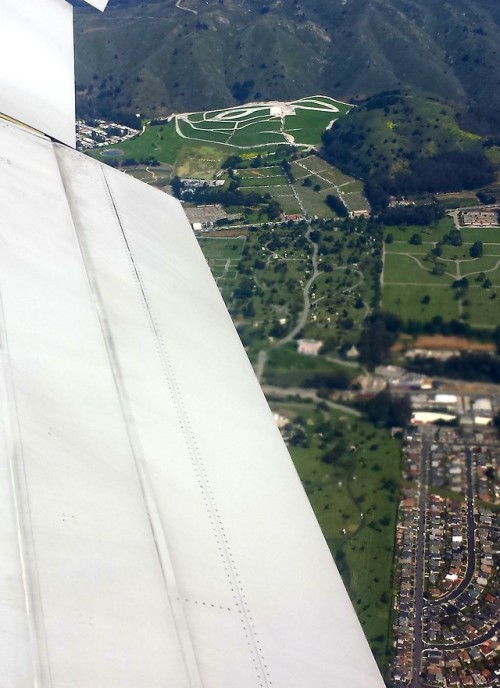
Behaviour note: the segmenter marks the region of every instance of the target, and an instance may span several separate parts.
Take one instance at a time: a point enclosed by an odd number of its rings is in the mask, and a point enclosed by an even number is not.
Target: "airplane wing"
[[[0,684],[6,688],[138,688],[381,688],[383,684],[349,600],[279,432],[180,204],[174,199],[81,154],[69,147],[68,108],[57,125],[46,93],[34,93],[31,107],[18,108],[19,87],[27,94],[32,85],[20,81],[11,92],[9,79],[2,71],[0,85],[0,137]],[[54,18],[67,11],[65,0],[2,0],[0,26],[28,23],[32,35],[47,26],[44,16],[30,14],[38,3]],[[48,105],[43,119],[37,119],[37,98]],[[46,77],[60,84],[58,73]]]

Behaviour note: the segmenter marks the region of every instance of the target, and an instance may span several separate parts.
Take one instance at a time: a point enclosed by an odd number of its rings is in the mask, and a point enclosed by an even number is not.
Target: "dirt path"
[[[191,13],[198,14],[198,11],[185,7],[184,8],[181,4],[182,0],[177,0],[176,5],[177,8]]]

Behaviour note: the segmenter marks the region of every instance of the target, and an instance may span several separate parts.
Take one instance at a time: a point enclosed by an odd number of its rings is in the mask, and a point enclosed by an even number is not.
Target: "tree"
[[[182,192],[184,185],[181,179],[176,175],[172,180],[171,185],[172,191],[174,196],[179,199],[181,198]]]
[[[329,208],[330,208],[340,217],[348,217],[348,211],[345,205],[342,201],[337,195],[333,194],[328,194],[325,201]]]
[[[404,427],[409,423],[411,416],[411,402],[407,396],[393,397],[386,389],[371,399],[366,403],[365,410],[367,415],[370,420],[380,426],[391,427],[397,426]]]
[[[413,245],[421,245],[422,243],[422,239],[420,234],[416,233],[414,233],[409,240],[409,243]]]
[[[369,367],[373,367],[382,363],[388,358],[390,348],[397,340],[401,326],[401,321],[394,315],[377,311],[365,319],[359,347],[360,349],[360,357]]]
[[[462,239],[460,230],[454,228],[447,233],[443,238],[443,243],[448,244],[457,247],[462,245]]]
[[[478,258],[483,256],[483,244],[481,241],[477,241],[475,242],[474,242],[470,249],[469,253],[472,258]]]

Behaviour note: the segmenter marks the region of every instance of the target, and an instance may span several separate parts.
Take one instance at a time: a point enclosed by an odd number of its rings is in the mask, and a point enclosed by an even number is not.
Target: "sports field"
[[[461,229],[462,244],[458,246],[443,244],[441,256],[433,257],[430,252],[450,228],[450,221],[447,217],[435,228],[391,228],[385,233],[393,235],[392,243],[384,243],[382,304],[384,309],[397,314],[404,320],[427,321],[438,315],[447,320],[462,320],[473,326],[483,328],[493,328],[500,324],[500,228]],[[471,258],[470,248],[476,240],[482,242],[483,256],[476,258]],[[422,243],[417,245],[408,243],[414,233],[421,234]]]

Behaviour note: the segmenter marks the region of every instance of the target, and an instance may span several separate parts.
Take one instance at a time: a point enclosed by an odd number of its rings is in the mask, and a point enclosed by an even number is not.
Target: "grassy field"
[[[199,237],[200,246],[206,259],[222,295],[226,300],[230,299],[234,290],[237,279],[237,267],[240,261],[243,248],[245,243],[245,239],[239,238],[223,238]]]
[[[451,288],[446,288],[438,284],[431,286],[419,286],[407,285],[398,289],[386,287],[383,294],[383,310],[405,316],[404,319],[424,322],[429,321],[436,316],[440,316],[447,320],[459,320],[459,306]],[[421,302],[425,295],[431,298],[428,303]]]
[[[369,210],[369,206],[362,192],[362,185],[360,181],[346,175],[317,156],[312,155],[293,162],[291,166],[293,174],[296,180],[295,188],[308,214],[326,217],[335,217],[335,213],[328,209],[325,203],[326,195],[333,193],[341,197],[349,210]],[[304,182],[307,178],[311,186],[304,186]],[[318,192],[313,190],[319,186]]]
[[[394,242],[384,245],[384,262],[382,304],[385,309],[397,314],[405,320],[428,321],[437,315],[446,320],[459,319],[481,328],[493,328],[500,323],[500,310],[498,306],[497,295],[500,285],[500,230],[494,228],[464,229],[460,230],[463,244],[459,246],[443,245],[441,255],[434,264],[444,271],[442,275],[432,273],[434,263],[430,260],[426,258],[432,248],[453,226],[450,218],[444,218],[436,228],[393,227],[386,229],[386,235],[391,234]],[[470,249],[474,241],[483,241],[483,257],[471,258]],[[409,238],[416,232],[422,237],[422,244],[418,245],[408,243]],[[457,290],[452,288],[452,283],[464,278],[468,281],[463,289]]]
[[[103,155],[109,150],[119,149],[122,153],[117,159],[121,164],[129,158],[139,162],[151,157],[171,167],[171,177],[175,174],[184,177],[193,178],[212,179],[228,154],[228,147],[219,146],[213,142],[208,144],[200,141],[186,140],[179,137],[176,132],[174,122],[163,125],[153,126],[147,126],[142,134],[134,139],[120,143],[117,147],[111,147],[104,149],[94,149],[87,153],[93,157],[102,161],[106,159]]]
[[[288,183],[277,186],[271,187],[266,190],[271,196],[279,202],[285,214],[300,214],[302,210],[292,190],[291,186]]]
[[[479,200],[476,195],[469,191],[462,191],[464,192],[446,193],[442,193],[436,194],[436,198],[445,208],[450,209],[480,205]]]
[[[500,321],[500,288],[496,288],[484,289],[480,287],[468,288],[466,297],[464,299],[464,312],[469,322],[480,327],[491,328],[492,324],[497,325]]]
[[[286,387],[302,386],[315,375],[341,374],[345,375],[351,380],[361,373],[358,367],[349,367],[330,361],[323,357],[306,356],[297,353],[295,343],[290,343],[283,347],[270,350],[265,369],[265,383]]]
[[[371,424],[338,411],[330,411],[312,404],[294,404],[271,402],[272,409],[290,420],[294,429],[306,436],[303,443],[288,442],[291,454],[326,539],[340,570],[371,646],[381,667],[385,665],[390,639],[389,622],[391,606],[391,577],[393,562],[394,534],[400,472],[400,442],[391,438],[387,430],[373,428]]]
[[[384,286],[388,287],[393,285],[398,286],[410,284],[449,284],[452,278],[446,275],[442,276],[434,275],[430,272],[432,266],[423,262],[421,256],[409,256],[401,254],[388,253],[385,257],[384,268]]]
[[[241,183],[241,188],[250,187],[283,186],[288,186],[288,182],[286,177],[282,174],[280,175],[276,175],[270,176],[250,176],[240,177]]]

